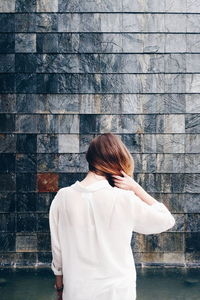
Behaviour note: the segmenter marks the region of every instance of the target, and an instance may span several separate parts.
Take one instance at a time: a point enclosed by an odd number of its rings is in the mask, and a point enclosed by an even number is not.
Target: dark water
[[[188,270],[182,269],[173,269],[137,269],[137,300],[200,300],[200,269],[192,269]],[[54,300],[55,296],[53,287],[54,281],[54,275],[50,269],[17,269],[13,271],[12,269],[0,269],[0,300]]]

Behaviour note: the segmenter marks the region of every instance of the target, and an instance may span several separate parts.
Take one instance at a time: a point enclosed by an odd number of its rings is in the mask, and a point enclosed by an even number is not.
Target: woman
[[[106,133],[96,137],[91,141],[86,155],[89,171],[86,177],[81,181],[77,180],[74,184],[62,188],[58,191],[51,204],[49,217],[50,223],[52,254],[53,258],[51,267],[56,277],[55,286],[57,290],[59,300],[136,300],[136,272],[134,260],[130,243],[133,231],[143,234],[157,234],[172,228],[175,223],[175,219],[165,205],[152,197],[132,178],[134,167],[134,161],[129,151],[119,138],[111,133]]]

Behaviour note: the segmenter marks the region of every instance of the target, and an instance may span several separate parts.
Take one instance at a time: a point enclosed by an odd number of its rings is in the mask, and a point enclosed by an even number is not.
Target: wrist
[[[138,189],[139,191],[140,185],[136,182],[134,181],[131,185],[131,186],[130,190],[134,192],[135,193],[137,193]]]
[[[62,292],[63,290],[63,284],[58,284],[60,285],[56,284],[55,283],[54,288],[55,288],[57,292]]]

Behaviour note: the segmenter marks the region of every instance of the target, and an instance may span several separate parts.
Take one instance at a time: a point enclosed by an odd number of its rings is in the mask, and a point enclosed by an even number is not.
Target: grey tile
[[[32,52],[36,52],[36,34],[20,33],[19,33],[15,35],[16,39],[15,40],[15,50],[16,52],[27,53]]]

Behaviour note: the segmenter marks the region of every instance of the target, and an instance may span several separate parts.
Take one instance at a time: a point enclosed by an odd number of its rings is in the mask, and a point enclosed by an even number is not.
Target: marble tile
[[[23,53],[36,52],[36,34],[20,33],[19,33],[15,35],[15,51],[19,53]]]
[[[79,153],[79,137],[78,135],[70,134],[59,134],[58,137],[58,152],[61,153]]]

